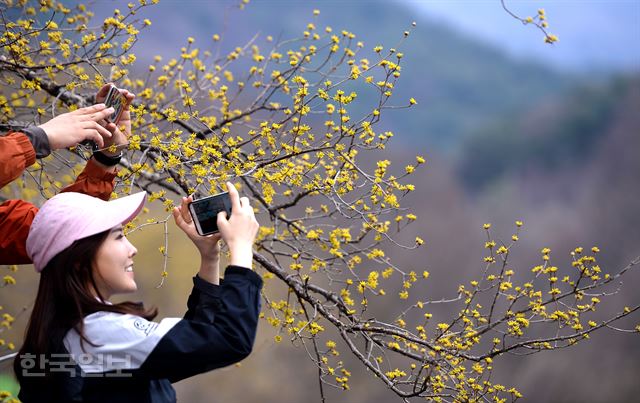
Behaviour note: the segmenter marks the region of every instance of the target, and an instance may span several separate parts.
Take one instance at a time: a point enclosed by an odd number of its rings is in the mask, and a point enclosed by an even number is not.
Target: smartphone
[[[108,92],[104,102],[107,107],[114,107],[114,113],[107,118],[108,121],[117,125],[119,122],[125,109],[128,105],[129,101],[120,91],[117,87],[111,85]]]
[[[189,204],[189,211],[196,227],[198,234],[203,235],[207,235],[219,232],[217,225],[217,214],[222,211],[227,211],[227,218],[231,217],[231,202],[228,192],[223,192],[218,194],[196,200]]]

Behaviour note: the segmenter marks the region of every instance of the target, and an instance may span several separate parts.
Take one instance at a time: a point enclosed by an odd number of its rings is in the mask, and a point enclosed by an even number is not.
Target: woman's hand
[[[255,217],[253,209],[247,197],[240,198],[238,192],[235,187],[231,182],[227,182],[227,186],[231,202],[231,217],[228,218],[225,211],[218,212],[217,223],[221,235],[231,254],[231,259],[230,264],[249,268],[252,268],[253,254],[253,246],[259,228],[259,224]]]
[[[59,115],[43,124],[39,126],[45,133],[49,142],[50,149],[54,150],[76,146],[81,142],[87,140],[94,141],[100,148],[112,140],[113,134],[98,123],[114,112],[112,108],[106,108],[104,104],[98,104]]]
[[[176,224],[192,241],[200,253],[201,257],[201,265],[199,275],[202,279],[215,284],[219,284],[219,268],[220,250],[219,241],[221,237],[219,233],[203,236],[198,234],[187,206],[193,201],[191,197],[183,197],[181,205],[173,209],[173,214]]]
[[[131,135],[131,120],[129,106],[135,97],[136,96],[125,89],[120,89],[120,92],[127,98],[128,102],[122,113],[120,120],[117,125],[111,122],[103,122],[107,130],[112,133],[111,138],[105,139],[104,146],[100,149],[105,155],[114,156],[119,154],[122,150],[122,146],[128,144],[128,140]],[[108,83],[101,88],[96,95],[96,102],[104,102],[107,95],[112,84]],[[108,150],[113,145],[117,146],[115,150]]]

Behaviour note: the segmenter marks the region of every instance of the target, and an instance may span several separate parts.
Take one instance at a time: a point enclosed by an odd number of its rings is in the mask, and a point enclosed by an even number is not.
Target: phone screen
[[[224,192],[219,194],[193,201],[189,206],[190,213],[196,225],[199,235],[206,235],[218,232],[217,221],[217,214],[221,211],[226,211],[229,218],[231,214],[231,204],[228,192]]]

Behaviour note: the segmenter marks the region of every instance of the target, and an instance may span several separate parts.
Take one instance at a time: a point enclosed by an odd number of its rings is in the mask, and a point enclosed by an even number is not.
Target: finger
[[[103,148],[104,146],[104,140],[102,136],[95,130],[89,130],[85,139],[91,140],[97,144],[98,148]]]
[[[107,130],[113,134],[117,129],[117,125],[111,122],[106,122],[106,125],[104,126]]]
[[[188,213],[186,216],[185,214],[185,210],[183,205],[182,205],[175,207],[177,208],[180,215],[181,220],[185,225],[189,225],[191,222],[191,221],[188,217]]]
[[[112,106],[108,108],[104,109],[93,113],[88,116],[89,120],[96,122],[103,120],[106,120],[109,116],[115,112],[115,110]]]
[[[226,211],[222,210],[224,211],[220,211],[217,215],[217,225],[219,230],[221,234],[226,231],[230,224],[229,224]]]
[[[188,197],[184,197],[182,198],[182,202],[180,210],[184,221],[189,224],[193,222],[193,218],[191,216],[189,209],[189,205],[192,201],[192,197],[190,196]]]
[[[239,194],[237,190],[234,185],[230,182],[227,182],[227,187],[229,194],[229,196],[231,201],[232,211],[234,208],[238,210],[242,207],[241,206]]]
[[[130,110],[130,106],[136,95],[132,93],[128,90],[124,89],[120,89],[120,94],[124,96],[126,100],[126,102],[124,102],[123,111],[126,112]],[[123,119],[125,115],[126,114],[123,114]]]
[[[86,107],[80,108],[74,111],[70,112],[70,114],[75,115],[83,115],[90,114],[102,111],[106,108],[106,105],[102,103],[97,103],[97,104]]]
[[[111,138],[112,137],[112,133],[104,127],[96,122],[92,121],[87,121],[83,126],[84,129],[94,130],[98,132],[100,136],[107,138]]]
[[[125,113],[128,112],[130,112],[130,108],[134,98],[136,97],[132,95],[131,97],[127,97],[127,102],[126,102],[124,107],[123,110]]]
[[[240,200],[241,207],[245,209],[248,207],[250,207],[250,202],[248,197],[241,197]]]
[[[248,211],[247,211],[249,216],[254,220],[256,220],[255,215],[255,211],[253,207],[251,206],[249,206]]]
[[[124,95],[128,101],[127,108],[125,109],[128,109],[129,105],[135,98],[135,94],[132,93],[127,90],[124,90],[123,96]]]
[[[174,219],[175,222],[178,227],[184,230],[184,226],[185,224],[180,212],[180,210],[178,207],[174,207],[173,211],[172,211]]]
[[[112,84],[110,83],[106,83],[108,84],[103,85],[96,95],[96,101],[104,101],[104,100],[106,97]]]

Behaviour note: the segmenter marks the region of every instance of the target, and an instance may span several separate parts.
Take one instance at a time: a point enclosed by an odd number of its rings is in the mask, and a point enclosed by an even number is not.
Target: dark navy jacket
[[[183,318],[167,318],[155,323],[134,315],[98,311],[84,318],[84,332],[91,343],[80,343],[80,338],[76,330],[70,330],[64,340],[64,350],[68,354],[52,355],[48,363],[53,379],[49,388],[40,387],[42,378],[31,376],[24,369],[31,365],[24,365],[19,397],[24,403],[37,402],[176,402],[176,394],[171,384],[191,376],[236,363],[248,356],[254,343],[260,306],[260,289],[263,281],[255,272],[242,267],[228,266],[219,287],[194,276],[194,287],[187,303],[188,311]],[[65,364],[64,356],[71,357]]]

